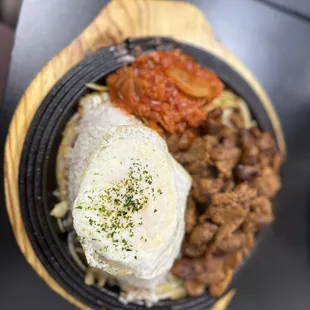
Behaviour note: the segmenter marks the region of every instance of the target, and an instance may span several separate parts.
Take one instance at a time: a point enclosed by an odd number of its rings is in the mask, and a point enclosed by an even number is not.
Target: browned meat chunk
[[[206,244],[200,245],[202,246],[197,246],[192,244],[188,242],[184,242],[182,250],[183,252],[187,257],[196,258],[202,256],[206,252],[207,246]]]
[[[220,134],[221,139],[226,138],[224,137],[232,139],[236,142],[234,143],[237,144],[238,140],[238,131],[237,131],[233,128],[225,126],[224,126],[221,131]]]
[[[258,229],[257,225],[253,222],[251,222],[247,220],[242,224],[242,231],[246,232],[247,233],[251,233],[255,234]]]
[[[219,192],[223,186],[224,180],[219,178],[215,179],[204,178],[200,178],[199,180],[196,179],[199,185],[199,188],[202,195],[207,194],[209,195],[214,194]]]
[[[240,140],[241,145],[243,148],[254,143],[255,143],[255,139],[253,135],[249,129],[247,129],[243,128],[239,130]]]
[[[197,222],[196,206],[194,200],[190,197],[189,197],[187,202],[187,206],[185,215],[186,233],[190,233],[193,229]]]
[[[250,247],[245,247],[242,249],[242,253],[244,257],[245,257],[249,254],[252,249],[252,247],[248,246]]]
[[[230,145],[226,146],[223,142],[223,144],[218,145],[213,148],[211,154],[211,158],[217,168],[218,168],[219,172],[223,174],[223,176],[227,177],[231,177],[233,169],[239,160],[241,155],[241,152],[239,148]]]
[[[232,279],[233,273],[232,269],[228,269],[225,271],[225,275],[224,277],[221,281],[210,284],[209,289],[211,296],[218,297],[222,295],[226,290]]]
[[[231,192],[214,194],[212,197],[212,204],[208,208],[206,212],[207,216],[216,224],[226,224],[234,221],[239,218],[245,218],[245,217],[249,211],[249,205],[251,200],[256,194],[255,190],[249,188],[246,184],[242,184],[232,191]]]
[[[214,120],[220,122],[221,122],[221,118],[223,113],[223,110],[220,108],[216,108],[212,110],[208,113],[207,118],[207,120]]]
[[[184,284],[186,289],[189,296],[199,296],[203,294],[204,294],[206,288],[206,284],[198,280],[192,279],[194,280],[186,280]]]
[[[179,150],[184,151],[188,150],[196,139],[198,137],[199,133],[197,129],[187,129],[181,136],[179,140],[177,145]]]
[[[221,131],[223,128],[223,124],[220,123],[220,122],[213,119],[208,119],[205,124],[204,123],[203,129],[206,134],[212,135],[216,135],[221,132]]]
[[[233,125],[234,127],[238,129],[239,128],[243,128],[245,123],[244,119],[244,115],[242,113],[240,109],[236,108],[234,108],[230,117],[230,121]]]
[[[211,193],[212,194],[214,194],[219,192],[223,186],[224,182],[223,179],[219,178],[215,179],[209,178],[203,178],[195,177],[197,178],[193,178],[193,195],[196,200],[200,203],[205,203],[209,201]]]
[[[243,219],[247,214],[249,211],[247,206],[239,205],[237,204],[225,205],[211,204],[213,205],[209,206],[206,212],[207,218],[211,219],[212,221],[213,222],[219,225],[222,224],[222,225],[227,224],[231,222],[236,219],[241,218]]]
[[[265,196],[271,198],[273,198],[277,193],[281,187],[281,184],[280,180],[279,175],[275,173],[273,169],[266,167],[262,172],[262,174],[254,179],[250,184],[252,187],[257,189],[257,191],[258,195]]]
[[[198,278],[202,283],[207,284],[215,283],[221,281],[224,277],[224,275],[223,268],[221,267],[217,269],[219,270],[213,271],[215,272],[210,272],[206,273]]]
[[[189,163],[188,165],[184,165],[184,166],[188,172],[192,175],[197,175],[208,176],[209,174],[209,166],[206,162],[202,161],[197,161],[195,162]],[[176,158],[177,160],[177,157]]]
[[[175,154],[179,152],[179,147],[178,145],[180,137],[180,134],[176,133],[172,134],[166,139],[166,140],[168,147],[170,153]]]
[[[187,169],[189,173],[193,174],[197,174],[206,176],[209,175],[209,164],[210,158],[209,160],[210,155],[209,154],[213,147],[218,143],[218,139],[213,136],[206,136],[204,137],[195,139],[190,148],[186,151],[177,153],[174,155],[176,160],[183,165]]]
[[[207,147],[208,147],[212,148],[217,142],[217,138],[215,137],[208,136],[208,140],[207,138],[197,138],[193,143],[187,152],[178,153],[175,158],[181,163],[185,165],[193,163],[197,161],[202,161],[206,166],[207,164],[206,159],[206,155]]]
[[[221,119],[223,112],[221,108],[215,108],[214,110],[210,111],[208,115],[207,119],[204,124],[203,122],[202,129],[204,134],[212,135],[216,135],[220,133],[224,126],[221,121]]]
[[[220,226],[215,237],[215,240],[213,246],[213,250],[217,248],[217,246],[223,239],[227,238],[232,235],[232,233],[236,231],[244,221],[244,218],[240,218],[238,219],[232,220]]]
[[[256,143],[258,147],[261,152],[269,153],[269,155],[274,155],[277,151],[277,147],[273,139],[269,133],[265,132],[265,133],[260,131],[256,128],[253,127],[251,130],[252,134],[256,137]]]
[[[238,251],[236,252],[230,253],[227,257],[225,261],[225,266],[227,266],[229,268],[236,268],[242,263],[243,259],[243,255],[242,251]]]
[[[228,204],[226,203],[233,204],[242,204],[249,203],[256,195],[256,191],[248,186],[246,183],[243,183],[237,186],[236,186],[234,190],[230,192],[224,193],[220,193],[213,195],[212,199],[212,203],[215,204]]]
[[[258,175],[258,170],[255,166],[251,166],[239,164],[236,168],[235,170],[235,174],[238,180],[242,181],[246,181],[251,180]]]
[[[262,167],[266,167],[269,166],[277,172],[282,162],[282,158],[275,143],[273,139],[269,133],[261,133],[258,129],[253,127],[249,130],[243,129],[240,133],[240,140],[243,147],[243,152],[242,163],[248,165],[253,165],[258,164]]]
[[[258,163],[259,159],[259,151],[256,145],[251,144],[249,145],[244,146],[241,161],[242,164],[252,166],[250,165],[255,165]]]
[[[177,154],[180,151],[186,151],[190,148],[194,141],[198,138],[199,134],[199,133],[198,129],[190,128],[183,132],[183,134],[178,133],[174,133],[170,135],[166,139],[169,150],[173,155]]]
[[[248,215],[246,219],[248,221],[256,224],[258,228],[269,224],[273,221],[272,206],[270,200],[265,197],[261,196],[254,199],[251,204],[251,211]]]
[[[222,189],[223,192],[228,192],[232,191],[235,187],[235,183],[234,180],[230,179],[226,181],[225,181],[224,185]]]
[[[203,274],[205,269],[203,260],[199,259],[198,259],[181,258],[174,263],[174,265],[171,270],[172,274],[179,278],[183,280],[194,279],[198,277],[199,275]]]
[[[246,244],[247,244],[247,237],[245,233],[240,232],[236,232],[232,234],[231,235],[224,238],[219,242],[217,243],[217,247],[221,250],[227,252],[233,252],[238,250],[241,248]]]
[[[222,252],[221,254],[215,255],[207,255],[205,258],[205,269],[204,273],[199,276],[198,279],[199,280],[204,283],[208,285],[212,283],[221,281],[224,277],[225,276],[223,270],[224,265],[226,257],[226,256],[225,252],[223,256]]]
[[[205,223],[197,225],[193,230],[189,237],[189,242],[194,245],[197,246],[202,246],[202,245],[207,243],[212,239],[216,232],[218,228],[216,225],[209,222],[205,222]]]
[[[211,253],[206,253],[204,261],[205,271],[205,273],[213,273],[218,271],[222,269],[226,257],[226,253],[220,252],[216,252],[218,253],[209,254]]]

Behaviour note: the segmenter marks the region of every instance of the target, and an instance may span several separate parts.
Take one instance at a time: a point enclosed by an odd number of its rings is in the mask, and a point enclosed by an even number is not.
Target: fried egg
[[[93,93],[85,96],[80,100],[79,113],[82,117],[79,120],[79,124],[77,130],[77,137],[74,146],[69,155],[68,188],[68,196],[70,205],[72,205],[77,195],[80,184],[82,178],[82,174],[86,167],[89,156],[96,148],[104,135],[112,126],[125,125],[141,125],[142,123],[135,117],[114,106],[110,101],[110,99],[107,93]]]
[[[181,165],[176,162],[170,154],[165,141],[153,130],[132,119],[132,116],[124,114],[120,125],[113,123],[108,126],[96,131],[96,139],[91,128],[97,124],[89,125],[86,131],[79,127],[80,133],[73,149],[69,172],[69,185],[71,180],[75,185],[69,187],[69,195],[72,200],[72,211],[74,227],[83,247],[89,265],[100,269],[121,280],[139,287],[149,286],[168,272],[179,253],[184,233],[184,216],[187,198],[191,185],[191,178]],[[92,142],[91,147],[81,149],[82,140],[90,138]],[[117,113],[123,113],[120,109]]]

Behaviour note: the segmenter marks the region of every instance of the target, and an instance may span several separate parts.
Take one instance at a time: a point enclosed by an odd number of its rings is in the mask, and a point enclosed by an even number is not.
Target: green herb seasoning
[[[130,238],[134,237],[134,231],[135,225],[143,226],[143,219],[141,216],[138,223],[134,223],[133,219],[133,215],[143,209],[148,203],[149,197],[156,198],[156,194],[162,195],[162,189],[152,187],[153,181],[153,177],[149,172],[147,164],[143,165],[139,158],[131,158],[131,167],[129,168],[128,175],[120,181],[104,191],[99,197],[99,202],[93,202],[96,201],[90,193],[85,193],[91,205],[81,206],[75,207],[78,209],[84,209],[87,211],[95,211],[103,220],[98,222],[88,217],[89,225],[95,227],[97,232],[105,233],[107,238],[111,239],[114,247],[124,252],[129,252],[133,251]],[[124,239],[119,239],[118,235],[123,230],[128,230],[128,240]],[[148,242],[144,236],[139,239]],[[105,247],[102,251],[107,251],[107,247]],[[156,213],[158,209],[154,209],[153,212]],[[116,207],[111,208],[111,204]],[[124,163],[120,162],[121,166]]]

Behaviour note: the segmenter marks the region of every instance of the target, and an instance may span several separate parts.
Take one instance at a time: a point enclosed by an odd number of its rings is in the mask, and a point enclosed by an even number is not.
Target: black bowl
[[[210,53],[188,45],[166,38],[149,38],[129,39],[121,44],[108,47],[101,50],[85,59],[66,74],[54,87],[49,93],[40,106],[32,122],[24,144],[19,174],[19,194],[23,220],[31,243],[38,257],[51,276],[70,294],[93,309],[145,309],[144,306],[133,304],[125,305],[119,302],[117,291],[105,288],[101,289],[95,286],[88,286],[84,284],[84,271],[80,269],[71,256],[69,252],[65,238],[60,234],[55,220],[48,214],[57,201],[52,192],[57,188],[55,169],[56,157],[63,130],[68,120],[76,111],[78,99],[89,91],[84,84],[91,82],[104,82],[107,75],[127,64],[140,52],[162,49],[180,48],[195,58],[198,62],[214,71],[225,84],[248,103],[250,110],[260,129],[268,131],[275,137],[275,133],[268,115],[262,103],[253,90],[242,77],[227,64]],[[205,309],[214,303],[215,299],[206,294],[204,296],[173,301],[162,301],[151,309]]]

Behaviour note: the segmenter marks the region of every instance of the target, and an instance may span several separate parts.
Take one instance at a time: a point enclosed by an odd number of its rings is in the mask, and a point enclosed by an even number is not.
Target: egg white
[[[82,174],[86,167],[89,156],[98,146],[106,133],[112,126],[123,125],[141,125],[142,123],[132,115],[128,114],[111,104],[109,97],[106,93],[100,95],[97,93],[86,95],[81,99],[80,106],[83,116],[79,121],[79,125],[77,129],[78,135],[71,152],[69,160],[68,187],[69,192],[68,194],[70,206],[72,205],[77,195],[82,177]]]
[[[191,182],[190,176],[171,156],[168,152],[165,141],[153,131],[142,125],[141,121],[113,105],[106,93],[96,93],[85,96],[80,103],[80,115],[77,138],[72,149],[69,153],[68,194],[73,216],[75,230],[81,239],[85,254],[90,266],[99,268],[111,274],[120,286],[147,288],[155,288],[164,278],[179,253],[181,244],[184,234],[184,215],[187,196],[190,188]],[[147,207],[133,217],[135,223],[143,217],[143,226],[134,226],[134,237],[128,237],[128,231],[118,232],[118,237],[129,240],[135,251],[124,253],[111,246],[111,240],[104,234],[97,232],[89,222],[89,218],[97,221],[102,220],[95,214],[97,213],[75,208],[81,204],[92,204],[85,192],[90,191],[94,203],[102,191],[126,177],[132,163],[131,158],[141,157],[142,163],[149,165],[148,169],[154,179],[152,185],[155,189],[159,188],[163,191],[162,195],[156,195],[155,199],[149,196]],[[144,184],[140,184],[142,192],[148,192]],[[115,206],[111,205],[112,211]]]
[[[184,233],[184,215],[187,196],[191,185],[191,181],[189,175],[172,157],[168,151],[165,141],[154,131],[144,126],[117,126],[111,128],[102,139],[99,145],[88,159],[88,163],[83,175],[81,183],[72,210],[75,229],[81,240],[89,264],[94,267],[99,268],[113,275],[126,278],[153,279],[167,272],[171,267],[179,252]],[[114,240],[126,240],[131,247],[132,251],[123,251],[107,236],[108,232],[104,232],[89,223],[102,223],[109,220],[102,217],[101,213],[93,209],[101,203],[100,198],[102,193],[126,178],[133,164],[137,159],[142,167],[147,167],[147,171],[152,177],[152,187],[155,191],[155,196],[147,189],[148,184],[144,182],[139,182],[139,187],[148,197],[147,204],[131,217],[134,224],[132,237],[128,229],[121,229],[116,232]],[[108,207],[112,212],[120,208],[112,202]],[[142,225],[137,225],[142,220]],[[89,209],[88,205],[94,207]],[[156,191],[160,190],[161,194]]]

